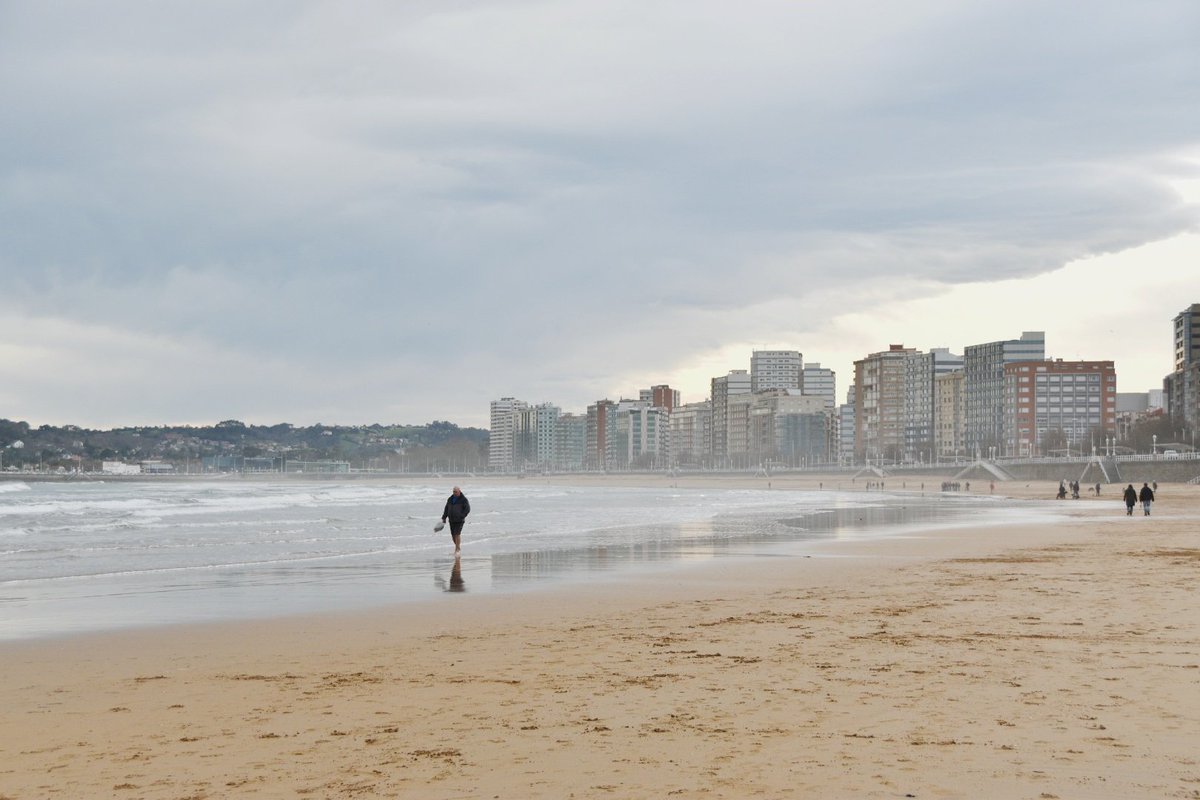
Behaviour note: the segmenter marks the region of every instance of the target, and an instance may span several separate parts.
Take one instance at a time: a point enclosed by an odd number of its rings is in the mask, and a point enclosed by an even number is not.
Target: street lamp
[[[1157,438],[1157,434],[1152,434],[1152,457],[1156,457],[1157,451],[1156,446]]]

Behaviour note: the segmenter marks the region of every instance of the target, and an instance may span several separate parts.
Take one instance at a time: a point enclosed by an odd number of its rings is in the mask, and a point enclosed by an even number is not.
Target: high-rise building
[[[947,348],[934,348],[926,353],[911,353],[905,360],[904,428],[905,456],[910,460],[921,460],[933,453],[935,446],[938,408],[935,402],[935,383],[937,376],[963,369],[963,356],[952,354]]]
[[[752,351],[750,376],[751,380],[751,391],[757,392],[775,388],[800,390],[802,386],[803,360],[802,355],[799,351],[783,350],[775,351]]]
[[[855,387],[856,460],[864,460],[873,463],[895,463],[904,456],[904,413],[905,359],[916,350],[895,343],[886,351],[877,352],[855,362]]]
[[[616,428],[616,403],[605,398],[589,405],[587,411],[586,436],[586,451],[585,468],[592,470],[606,470],[613,459],[612,446]]]
[[[685,466],[698,466],[707,464],[711,453],[710,435],[711,421],[711,400],[677,406],[670,417],[672,463]]]
[[[814,362],[803,365],[801,385],[802,393],[806,396],[816,396],[824,398],[826,409],[833,410],[837,404],[836,399],[836,374],[834,370],[821,367],[820,363]]]
[[[513,465],[519,469],[546,469],[553,468],[557,454],[558,420],[562,410],[549,402],[517,409],[514,413],[514,452]]]
[[[1021,339],[998,341],[965,347],[963,360],[965,407],[965,445],[972,457],[978,457],[990,452],[992,448],[1000,448],[1000,454],[1007,455],[1003,450],[1006,445],[1004,411],[1005,392],[1004,369],[1006,364],[1022,361],[1045,360],[1045,334],[1041,331],[1023,332]]]
[[[727,375],[718,377],[712,379],[710,400],[711,408],[711,426],[710,430],[711,462],[715,467],[728,466],[729,450],[729,402],[731,397],[751,393],[751,378],[746,370],[732,370]]]
[[[1075,454],[1088,455],[1093,447],[1102,447],[1106,436],[1115,435],[1117,419],[1117,380],[1113,361],[1056,361],[1015,362],[1005,365],[1007,451],[1018,456]]]
[[[818,396],[806,396],[784,389],[771,389],[749,395],[742,395],[731,404],[731,408],[747,410],[747,466],[782,464],[795,467],[824,463],[829,460],[828,416],[825,410],[824,399]],[[731,413],[731,417],[740,418],[740,414]]]
[[[851,464],[855,463],[856,443],[855,402],[857,387],[853,384],[848,388],[846,402],[838,406],[837,412],[838,416],[837,456],[840,464]]]
[[[1163,386],[1167,410],[1175,424],[1192,428],[1200,424],[1200,304],[1193,304],[1174,317],[1174,371],[1164,379]]]
[[[516,464],[517,445],[516,440],[520,412],[529,407],[526,402],[510,397],[490,402],[489,470],[507,472],[513,470]]]
[[[927,456],[922,460],[939,460],[956,459],[966,453],[964,433],[965,421],[965,409],[963,388],[964,382],[964,371],[958,370],[935,376],[934,401],[935,438],[934,440],[935,456]]]
[[[615,416],[615,431],[609,448],[614,466],[622,468],[654,469],[667,467],[670,463],[669,443],[670,439],[669,420],[670,416],[666,409],[638,401],[623,401],[617,405]]]
[[[587,416],[579,414],[560,414],[557,423],[557,433],[555,465],[557,469],[572,471],[582,469],[586,463],[587,453]]]
[[[669,385],[659,385],[646,389],[639,390],[639,399],[648,403],[653,407],[664,409],[669,413],[680,405],[680,391],[672,389]]]

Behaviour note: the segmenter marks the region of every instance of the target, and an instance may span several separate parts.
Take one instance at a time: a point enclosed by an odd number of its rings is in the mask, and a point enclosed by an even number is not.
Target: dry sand
[[[1200,604],[1198,600],[1200,487],[1164,486],[1153,517],[1126,517],[1114,486],[1109,497],[1065,502],[1073,516],[1053,525],[952,530],[878,541],[832,542],[818,556],[727,561],[613,583],[509,596],[446,595],[436,603],[377,613],[138,632],[9,645],[0,648],[0,798],[493,798],[904,798],[1200,798]],[[1054,487],[1005,484],[996,491],[1042,497]]]

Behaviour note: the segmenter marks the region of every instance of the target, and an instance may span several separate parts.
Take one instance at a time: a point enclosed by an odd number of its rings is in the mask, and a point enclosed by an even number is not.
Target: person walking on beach
[[[460,536],[466,518],[470,512],[470,503],[459,487],[455,486],[452,490],[452,494],[448,498],[441,518],[443,522],[449,522],[456,558],[461,554]]]
[[[1127,515],[1132,516],[1134,506],[1135,506],[1138,500],[1138,493],[1130,483],[1124,492],[1124,501],[1127,507]]]
[[[1154,492],[1145,482],[1139,494],[1139,498],[1143,505],[1144,515],[1149,516],[1151,505],[1154,499]]]

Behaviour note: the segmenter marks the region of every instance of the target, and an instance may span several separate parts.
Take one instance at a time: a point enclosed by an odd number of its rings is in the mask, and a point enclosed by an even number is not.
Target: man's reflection
[[[466,589],[461,570],[461,558],[455,557],[448,584],[440,575],[435,578],[436,583],[441,587],[443,591],[452,592],[465,592]]]

